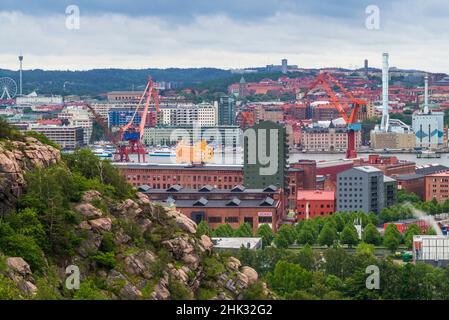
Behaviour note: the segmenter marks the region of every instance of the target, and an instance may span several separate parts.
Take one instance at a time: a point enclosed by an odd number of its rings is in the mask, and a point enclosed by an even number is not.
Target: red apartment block
[[[443,202],[449,199],[449,172],[442,173],[438,173],[425,176],[425,201],[430,201],[435,198],[439,202]]]
[[[327,216],[333,214],[335,211],[335,191],[313,190],[302,190],[298,192],[297,201],[297,219],[299,220],[312,218],[316,216]]]

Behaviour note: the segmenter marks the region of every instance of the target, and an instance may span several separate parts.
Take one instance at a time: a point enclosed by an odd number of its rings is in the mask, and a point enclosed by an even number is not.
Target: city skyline
[[[381,52],[390,52],[392,66],[405,69],[417,69],[430,72],[449,72],[449,62],[444,55],[448,50],[446,24],[447,8],[443,1],[347,1],[343,4],[330,1],[289,1],[267,0],[262,7],[252,0],[243,2],[215,1],[213,5],[205,1],[196,1],[194,5],[176,1],[133,1],[133,6],[114,1],[90,3],[83,0],[76,2],[80,12],[79,29],[66,28],[67,19],[73,13],[65,14],[71,1],[42,1],[38,4],[28,1],[17,2],[5,0],[0,11],[0,19],[3,30],[4,44],[0,49],[0,68],[18,70],[18,56],[21,51],[24,56],[24,69],[67,70],[86,70],[96,68],[124,68],[213,67],[226,69],[262,66],[279,63],[282,58],[287,58],[290,63],[306,68],[334,67],[351,68],[362,67],[364,59],[368,59],[370,66],[381,67]],[[379,9],[379,28],[367,28],[367,19],[372,15],[372,5]]]

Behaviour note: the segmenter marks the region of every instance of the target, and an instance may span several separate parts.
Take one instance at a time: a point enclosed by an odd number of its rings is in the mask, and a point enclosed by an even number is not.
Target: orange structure
[[[319,74],[316,80],[311,85],[308,90],[304,93],[303,98],[307,97],[310,91],[319,85],[323,87],[327,93],[330,99],[330,103],[336,108],[347,125],[348,131],[348,148],[346,154],[346,158],[350,159],[358,157],[355,148],[355,132],[361,129],[360,125],[357,121],[357,115],[361,106],[366,106],[366,102],[362,100],[357,99],[349,92],[334,78],[328,72],[324,72]],[[335,92],[331,89],[330,85],[337,87],[346,98],[346,99],[339,98]],[[350,111],[348,116],[348,110]]]
[[[210,146],[209,146],[205,140],[203,140],[193,145],[188,144],[182,139],[178,144],[176,148],[176,163],[208,163],[213,162],[214,156],[214,149]]]

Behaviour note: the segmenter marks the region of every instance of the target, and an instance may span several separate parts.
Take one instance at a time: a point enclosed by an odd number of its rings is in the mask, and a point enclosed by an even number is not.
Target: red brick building
[[[393,176],[403,174],[416,174],[416,164],[415,162],[400,160],[395,156],[387,156],[373,155],[369,155],[368,159],[366,160],[362,158],[354,161],[354,166],[372,166],[377,168],[383,171],[386,176]]]
[[[449,199],[449,172],[442,173],[438,173],[425,176],[425,201],[430,201],[435,198],[439,202],[443,202]]]
[[[154,190],[147,186],[141,186],[138,190],[147,194],[152,201],[167,205],[173,206],[179,211],[197,223],[204,220],[213,228],[217,228],[220,224],[229,223],[234,229],[244,223],[249,223],[252,227],[255,233],[261,224],[268,224],[276,232],[282,219],[285,215],[285,206],[284,191],[274,186],[270,186],[264,189],[247,189],[242,186],[237,186],[231,189],[225,190],[216,189],[209,185],[205,185],[198,189],[191,189],[183,188],[178,185],[174,185],[166,189],[160,189]]]
[[[219,189],[231,189],[237,185],[242,184],[243,180],[243,173],[242,166],[238,165],[228,165],[224,166],[216,165],[189,165],[134,163],[113,163],[119,170],[130,184],[136,187],[146,184],[155,189],[166,189],[173,185],[177,184],[185,188],[196,189],[208,184]]]
[[[339,173],[347,170],[353,167],[353,161],[349,160],[333,160],[329,161],[317,162],[316,174],[319,175],[324,176],[331,179],[331,180],[335,182]]]
[[[198,189],[205,185],[210,185],[218,189],[229,190],[238,185],[243,184],[243,166],[239,165],[187,165],[165,164],[113,163],[132,186],[138,187],[142,185],[147,185],[154,189],[166,189],[176,184],[189,189]],[[286,196],[288,200],[288,205],[291,209],[296,207],[296,199],[297,191],[301,189],[316,189],[316,161],[302,160],[297,163],[291,164],[288,173]]]
[[[397,180],[398,186],[398,190],[402,190],[407,192],[409,193],[413,193],[420,197],[423,201],[425,197],[425,178],[423,175],[417,174],[406,174],[404,175],[397,175],[393,178]]]
[[[335,191],[313,190],[302,190],[298,192],[297,201],[297,219],[299,220],[312,218],[316,216],[327,216],[333,214],[335,211]]]

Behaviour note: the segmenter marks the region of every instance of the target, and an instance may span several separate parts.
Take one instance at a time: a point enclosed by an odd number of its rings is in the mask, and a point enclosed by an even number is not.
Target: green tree
[[[212,232],[215,237],[232,237],[234,233],[234,231],[230,224],[221,224]]]
[[[208,224],[205,220],[203,220],[198,224],[197,229],[197,233],[199,236],[204,235],[211,236],[212,232],[212,230]]]
[[[292,226],[285,224],[283,224],[279,229],[276,234],[274,238],[274,244],[279,248],[286,248],[290,245],[294,243],[295,237],[295,232]]]
[[[317,234],[310,221],[306,221],[303,225],[298,234],[297,239],[298,243],[301,244],[307,244],[311,245],[315,244],[315,243],[317,239]]]
[[[20,134],[16,127],[15,127],[7,121],[5,117],[1,116],[0,117],[0,139],[15,140],[17,140],[20,136]]]
[[[360,255],[360,254],[369,255],[373,256],[375,252],[375,248],[373,244],[365,243],[366,242],[362,242],[358,244],[356,248],[356,253]]]
[[[255,236],[263,238],[262,239],[263,247],[270,246],[274,238],[273,231],[269,225],[267,224],[262,224],[258,229]]]
[[[267,300],[268,298],[265,292],[263,285],[261,281],[257,282],[249,285],[247,289],[244,291],[243,296],[243,300]]]
[[[337,232],[341,232],[343,229],[345,225],[345,222],[343,218],[341,213],[337,213],[332,216],[332,219],[335,221],[336,227]]]
[[[337,233],[334,227],[331,223],[327,222],[322,228],[318,238],[318,241],[321,246],[330,246],[336,241],[337,237]]]
[[[267,277],[268,283],[273,290],[278,293],[282,295],[288,293],[292,293],[297,290],[301,290],[309,288],[312,284],[313,277],[312,272],[308,271],[296,264],[290,263],[286,261],[279,261],[276,265],[273,272],[268,274]]]
[[[252,228],[249,223],[242,223],[234,232],[234,236],[237,237],[251,237],[253,236],[253,232]]]
[[[398,248],[400,244],[401,240],[401,235],[397,228],[398,227],[394,224],[389,224],[386,229],[385,231],[384,238],[384,246],[391,250],[392,252]]]
[[[368,223],[370,223],[374,225],[375,226],[377,226],[379,223],[379,219],[377,215],[373,212],[370,212],[368,215],[368,221],[369,219]]]
[[[405,244],[409,250],[410,248],[411,250],[413,243],[413,236],[416,235],[420,235],[422,234],[421,229],[417,224],[412,224],[408,226],[408,227],[404,237],[405,239]]]
[[[79,290],[76,290],[75,294],[73,298],[75,300],[106,300],[107,296],[97,287],[92,279],[88,279],[81,282]]]
[[[379,232],[373,223],[369,223],[365,228],[363,231],[362,240],[366,243],[376,245],[380,245],[382,240]]]
[[[18,300],[22,298],[22,297],[21,293],[17,287],[14,282],[7,277],[1,274],[0,275],[0,300]]]
[[[300,249],[297,255],[294,260],[295,260],[299,265],[307,270],[314,270],[317,262],[314,254],[313,250],[310,245],[306,244],[303,248]]]
[[[340,239],[341,243],[346,244],[350,247],[357,244],[359,241],[357,231],[354,226],[355,225],[350,224],[346,224],[341,234],[340,235]]]

